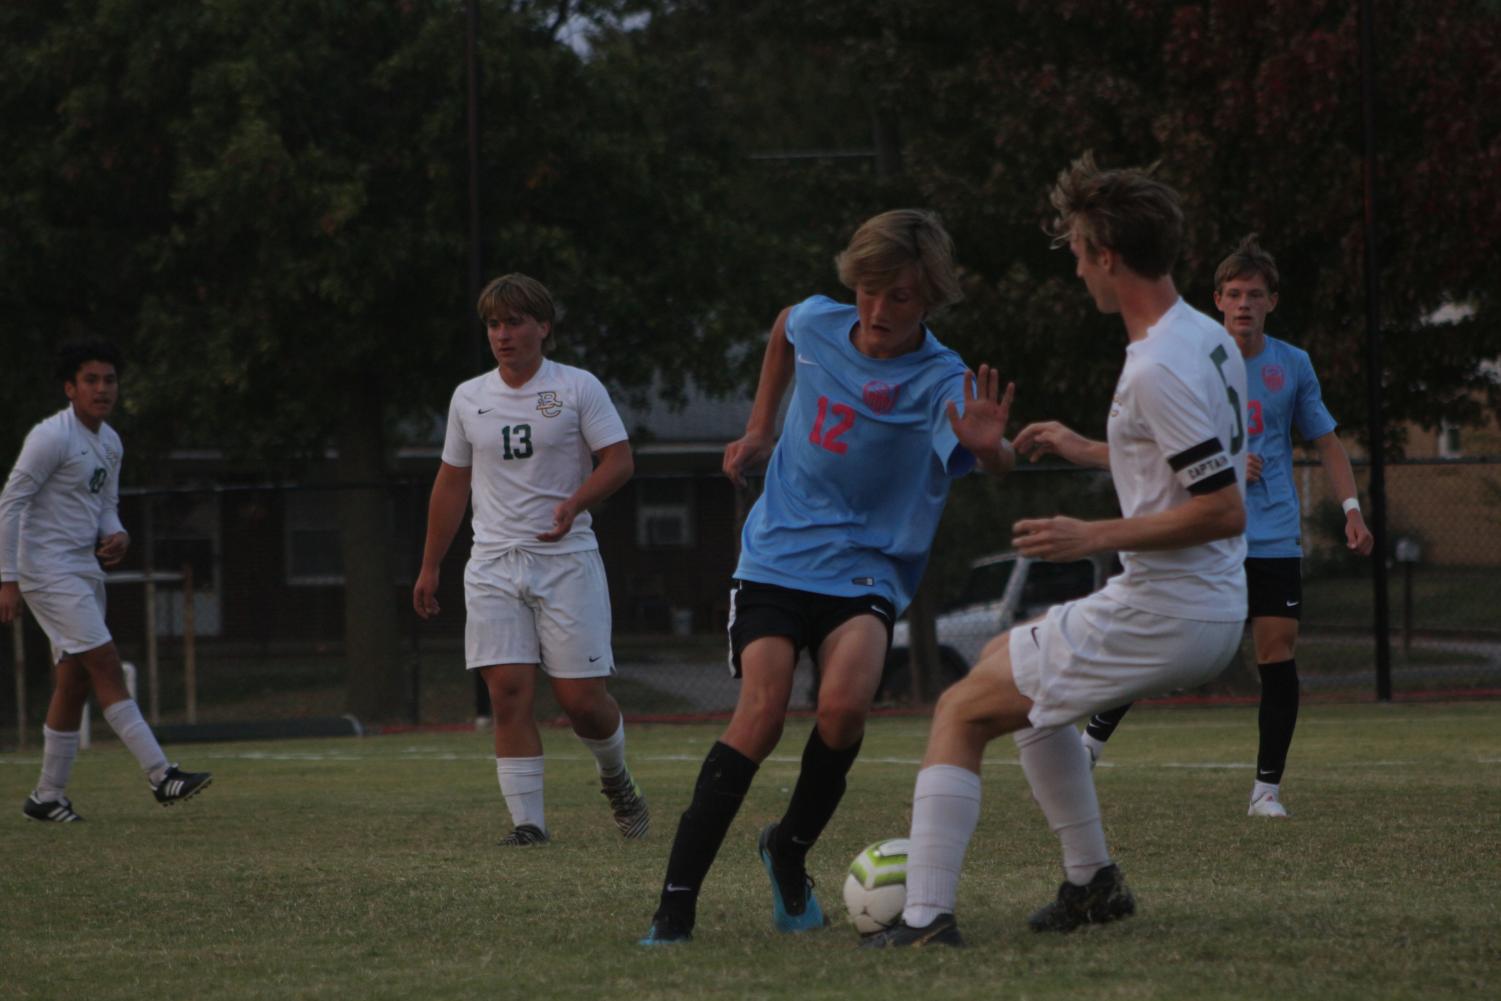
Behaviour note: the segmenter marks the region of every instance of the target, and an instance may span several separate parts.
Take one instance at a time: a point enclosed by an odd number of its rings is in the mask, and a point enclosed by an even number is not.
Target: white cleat
[[[1251,802],[1248,811],[1248,816],[1256,817],[1288,819],[1290,815],[1278,799],[1275,793],[1268,792]]]

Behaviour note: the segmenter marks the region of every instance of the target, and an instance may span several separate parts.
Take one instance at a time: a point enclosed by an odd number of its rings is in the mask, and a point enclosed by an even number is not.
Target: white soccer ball
[[[843,897],[852,923],[861,935],[875,934],[896,924],[899,920],[905,904],[906,892],[906,871],[909,839],[901,838],[879,841],[862,850],[852,862],[843,889]]]

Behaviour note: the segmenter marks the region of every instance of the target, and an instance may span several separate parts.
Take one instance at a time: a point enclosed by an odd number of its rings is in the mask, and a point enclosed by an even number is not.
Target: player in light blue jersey
[[[1279,277],[1274,258],[1251,235],[1247,237],[1217,268],[1215,302],[1246,363],[1248,387],[1247,554],[1248,613],[1262,688],[1256,777],[1248,810],[1250,816],[1287,818],[1279,788],[1298,714],[1299,690],[1295,653],[1302,603],[1301,576],[1301,509],[1294,482],[1292,432],[1317,450],[1335,496],[1342,499],[1347,547],[1365,556],[1371,552],[1374,540],[1362,517],[1350,460],[1336,432],[1337,423],[1322,402],[1319,383],[1306,352],[1265,333],[1266,318],[1277,305]],[[1096,759],[1128,706],[1092,718],[1083,739]]]
[[[853,307],[818,295],[782,311],[772,329],[746,434],[727,448],[723,470],[737,484],[769,458],[765,489],[745,522],[730,614],[731,670],[742,679],[739,699],[728,729],[708,754],[674,840],[658,908],[644,945],[690,940],[702,883],[759,766],[780,740],[799,652],[808,648],[821,670],[816,722],[803,753],[800,774],[783,818],[762,830],[757,848],[771,883],[774,925],[787,933],[822,927],[826,923],[806,871],[806,857],[839,803],[882,672],[894,620],[907,606],[922,574],[951,480],[977,467],[1003,474],[1014,466],[1014,453],[1004,434],[1014,389],[1001,394],[998,373],[983,364],[974,375],[925,325],[930,313],[960,298],[950,239],[936,215],[913,209],[879,214],[862,225],[836,260],[841,282],[856,293]],[[774,425],[785,392],[796,381],[779,440]]]

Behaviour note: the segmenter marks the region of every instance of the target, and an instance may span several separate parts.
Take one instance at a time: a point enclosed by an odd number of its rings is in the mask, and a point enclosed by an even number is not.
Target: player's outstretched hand
[[[1056,455],[1076,464],[1084,464],[1080,457],[1087,443],[1083,437],[1056,420],[1029,424],[1018,433],[1013,443],[1018,454],[1027,457],[1033,462],[1047,455]]]
[[[1004,395],[1000,393],[1000,379],[998,371],[983,363],[977,373],[966,370],[964,381],[964,411],[961,417],[956,401],[947,403],[947,415],[954,433],[959,442],[971,452],[983,456],[995,455],[1000,463],[1008,468],[1012,460],[1004,436],[1015,394],[1015,383],[1007,383]]]
[[[1260,480],[1263,463],[1262,457],[1258,454],[1254,453],[1247,453],[1247,467],[1246,476],[1248,484],[1256,482]]]
[[[0,584],[0,624],[7,624],[15,620],[20,612],[22,600],[18,583],[13,581]]]
[[[577,516],[578,510],[576,505],[570,500],[565,500],[557,505],[554,510],[554,522],[552,527],[548,530],[538,534],[537,538],[541,541],[548,542],[558,541],[568,533]]]
[[[413,588],[413,605],[416,612],[422,619],[430,619],[439,613],[440,609],[435,597],[440,573],[435,569],[422,569]]]
[[[1049,518],[1018,520],[1013,527],[1013,546],[1021,555],[1042,560],[1060,562],[1084,558],[1099,549],[1092,541],[1091,523],[1069,517],[1058,516]]]
[[[129,547],[129,535],[124,532],[118,532],[102,538],[96,550],[96,555],[103,567],[110,568],[119,564],[124,558]]]
[[[771,439],[760,434],[748,434],[730,443],[726,448],[722,466],[723,472],[738,487],[745,487],[745,475],[764,466],[771,455],[775,442]]]

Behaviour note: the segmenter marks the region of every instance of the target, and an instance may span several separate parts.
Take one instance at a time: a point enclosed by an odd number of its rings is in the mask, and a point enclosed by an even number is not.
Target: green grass
[[[986,766],[983,817],[969,852],[958,911],[970,950],[875,954],[858,950],[847,925],[791,940],[770,930],[768,892],[754,850],[756,830],[785,806],[808,721],[792,721],[781,749],[763,766],[703,891],[697,942],[654,951],[636,947],[654,906],[672,833],[716,726],[636,726],[629,732],[632,765],[656,812],[648,841],[624,844],[613,830],[586,755],[567,731],[548,730],[548,816],[556,841],[545,848],[501,850],[493,842],[508,827],[483,735],[435,734],[178,747],[184,766],[215,770],[215,784],[195,801],[166,810],[154,805],[131,759],[111,741],[81,754],[70,793],[88,823],[64,826],[0,820],[0,998],[562,999],[825,998],[1321,998],[1496,997],[1501,991],[1501,858],[1501,703],[1305,707],[1284,789],[1294,820],[1278,823],[1245,817],[1255,739],[1254,707],[1186,710],[1140,706],[1121,727],[1096,775],[1111,845],[1141,903],[1135,919],[1058,938],[1030,934],[1024,917],[1053,894],[1059,874],[1057,844],[1030,800],[1009,740],[996,743]],[[809,862],[826,906],[837,915],[844,866],[865,843],[906,832],[913,775],[927,735],[923,719],[874,720],[843,805]],[[36,752],[0,756],[13,809],[36,777]]]

